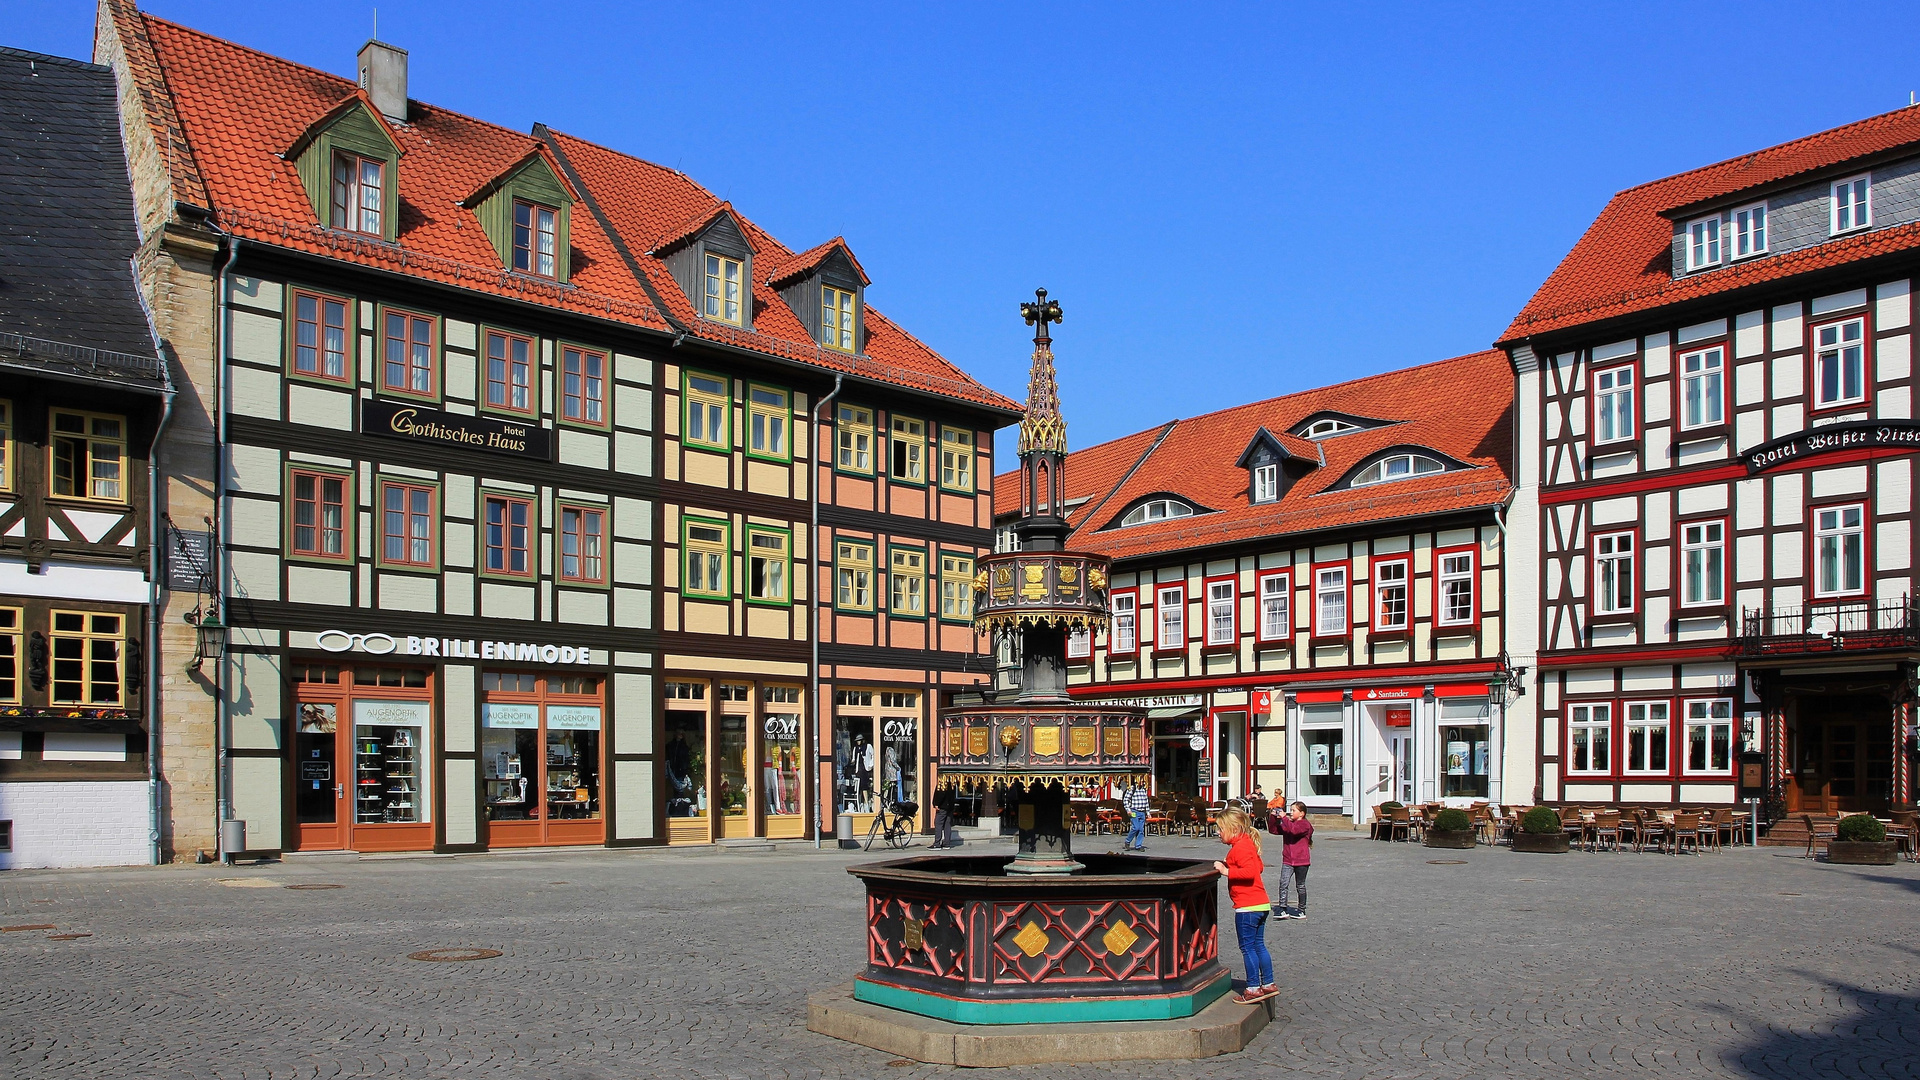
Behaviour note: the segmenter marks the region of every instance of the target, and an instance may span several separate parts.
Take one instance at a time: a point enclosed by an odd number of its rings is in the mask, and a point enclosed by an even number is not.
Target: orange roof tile
[[[1703,297],[1884,254],[1920,248],[1920,224],[1881,229],[1774,256],[1764,256],[1675,280],[1672,265],[1673,222],[1667,215],[1682,208],[1786,182],[1851,162],[1905,148],[1920,148],[1920,107],[1908,107],[1622,191],[1607,206],[1502,335],[1503,342]]]
[[[767,278],[768,283],[777,287],[818,267],[832,251],[838,250],[845,256],[864,285],[872,283],[870,278],[841,235],[793,256],[769,271]]]
[[[1352,526],[1380,520],[1500,505],[1511,491],[1511,373],[1504,353],[1492,350],[1217,411],[1069,455],[1066,472],[1070,486],[1082,471],[1117,485],[1091,503],[1069,543],[1072,548],[1120,559],[1144,557],[1256,538]],[[1263,426],[1291,452],[1313,466],[1275,503],[1250,504],[1247,472],[1234,463]],[[1466,468],[1352,490],[1337,486],[1365,457],[1402,445],[1432,449]],[[1175,494],[1211,512],[1147,525],[1109,528],[1132,503],[1157,492]],[[1309,442],[1287,433],[1306,418],[1324,410],[1387,421],[1381,426]],[[1017,477],[996,479],[996,513],[1017,512]],[[1015,489],[1010,501],[1001,493]]]

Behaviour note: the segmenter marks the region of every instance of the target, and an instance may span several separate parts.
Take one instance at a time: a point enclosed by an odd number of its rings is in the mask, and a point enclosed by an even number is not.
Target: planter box
[[[1569,851],[1569,838],[1567,833],[1563,832],[1541,834],[1529,833],[1523,830],[1515,830],[1512,834],[1512,850],[1522,852],[1545,853],[1565,853]]]
[[[1834,840],[1827,844],[1827,861],[1835,864],[1854,865],[1889,866],[1896,864],[1898,842],[1892,840],[1877,842],[1854,842]]]
[[[1449,832],[1429,829],[1424,833],[1424,846],[1431,848],[1456,849],[1473,849],[1477,843],[1476,833],[1472,829]]]

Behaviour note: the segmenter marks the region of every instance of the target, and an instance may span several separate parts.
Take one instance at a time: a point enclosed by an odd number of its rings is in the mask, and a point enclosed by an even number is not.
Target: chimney
[[[358,83],[369,95],[373,103],[385,117],[394,122],[405,122],[408,118],[407,51],[376,40],[369,40],[358,53]]]

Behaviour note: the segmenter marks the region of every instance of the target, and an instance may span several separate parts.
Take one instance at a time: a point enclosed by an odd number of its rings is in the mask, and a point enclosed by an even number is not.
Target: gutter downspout
[[[815,406],[813,431],[814,451],[809,460],[809,466],[812,471],[809,486],[810,529],[809,538],[811,628],[810,637],[810,692],[813,705],[813,721],[809,728],[816,741],[820,716],[819,646],[821,618],[818,577],[820,540],[818,523],[820,470],[818,463],[819,450],[820,412],[832,405],[841,392],[845,374],[836,374],[832,391]],[[830,772],[828,789],[817,797],[820,823],[816,830],[816,850],[821,849],[828,816],[829,800],[836,789],[837,777],[834,773],[837,763],[829,757]],[[818,773],[816,760],[810,771],[817,784]]]
[[[209,553],[209,572],[217,569],[220,576],[211,581],[211,592],[218,599],[223,622],[227,617],[224,600],[224,555],[227,545],[227,520],[223,511],[225,474],[224,465],[228,412],[225,403],[224,371],[228,349],[228,303],[231,267],[238,258],[240,241],[209,223],[209,227],[225,236],[229,247],[227,257],[216,277],[216,352],[213,371],[215,422],[212,498],[215,530],[214,551]],[[216,851],[220,861],[237,853],[224,851],[223,823],[232,816],[229,713],[226,691],[226,665],[224,655],[216,659],[215,678],[217,797],[216,824]]]
[[[163,407],[149,450],[149,521],[149,594],[144,662],[147,694],[149,847],[152,864],[161,864],[161,816],[160,723],[162,702],[161,681],[157,663],[166,577],[163,571],[164,528],[159,498],[160,477],[159,452],[162,438],[170,422],[177,395],[150,305],[139,283],[138,256],[129,257],[134,293],[142,309],[160,364],[164,386]]]

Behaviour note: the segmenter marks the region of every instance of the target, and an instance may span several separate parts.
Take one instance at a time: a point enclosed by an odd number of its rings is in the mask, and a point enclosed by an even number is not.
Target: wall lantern
[[[187,666],[188,672],[198,672],[206,659],[220,660],[225,655],[229,628],[221,618],[216,601],[210,599],[204,611],[198,607],[183,615],[184,621],[196,628],[196,644],[195,651]]]

